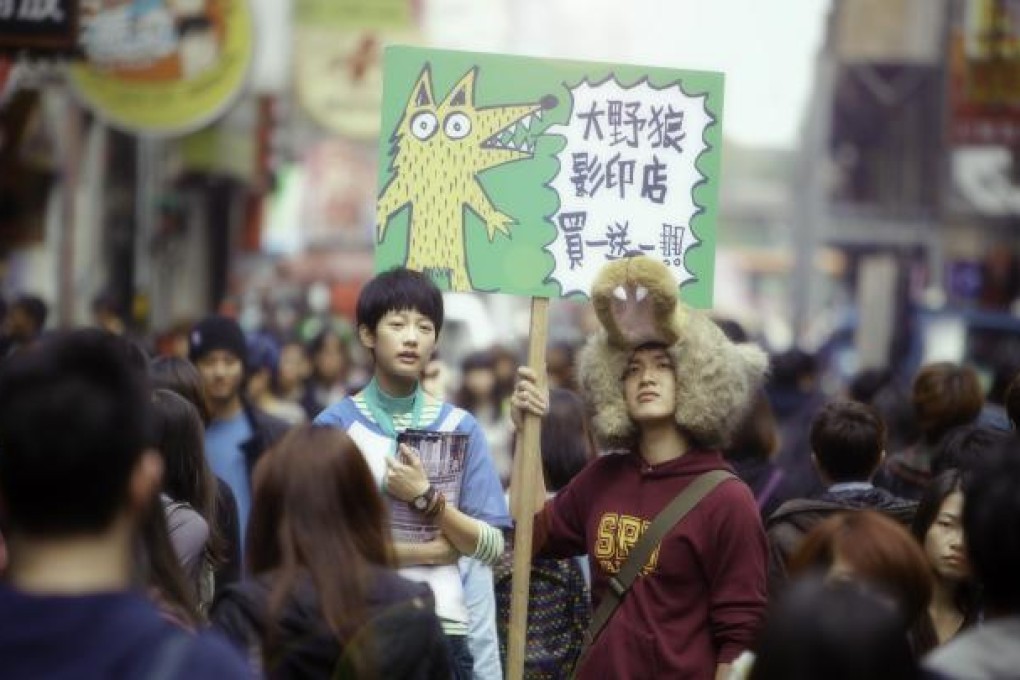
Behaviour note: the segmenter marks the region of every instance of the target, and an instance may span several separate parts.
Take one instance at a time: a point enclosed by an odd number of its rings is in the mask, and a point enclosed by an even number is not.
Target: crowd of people
[[[536,373],[505,348],[470,354],[459,367],[454,390],[434,379],[444,317],[442,295],[427,276],[400,268],[379,274],[362,289],[353,324],[326,324],[306,342],[265,330],[245,333],[235,319],[214,314],[190,326],[181,352],[158,352],[110,327],[45,332],[46,304],[26,295],[5,311],[0,381],[0,676],[14,678],[502,678],[507,663],[515,518],[532,513],[535,520],[525,677],[778,679],[1009,678],[1020,674],[1020,440],[1020,365],[1002,372],[987,395],[973,367],[948,363],[924,365],[906,386],[891,371],[863,373],[842,395],[822,394],[811,357],[797,350],[769,357],[735,326],[682,306],[664,268],[645,257],[610,263],[597,278],[591,297],[601,329],[580,347],[550,347],[549,373]],[[525,418],[541,418],[541,478],[521,480],[514,455],[516,434]],[[408,444],[410,435],[443,445],[442,463]],[[536,502],[524,507],[526,486]]]

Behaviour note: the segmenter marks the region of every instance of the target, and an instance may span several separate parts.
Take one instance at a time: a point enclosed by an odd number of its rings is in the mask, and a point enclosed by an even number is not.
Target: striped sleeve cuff
[[[505,545],[502,531],[486,523],[481,523],[479,535],[475,550],[472,557],[487,565],[493,565],[503,553]]]

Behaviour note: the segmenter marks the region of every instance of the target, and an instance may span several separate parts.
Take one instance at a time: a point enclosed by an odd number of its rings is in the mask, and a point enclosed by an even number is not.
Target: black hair
[[[816,375],[818,371],[817,361],[813,355],[799,349],[794,348],[773,356],[770,362],[769,386],[775,388],[799,389],[801,379],[808,378]]]
[[[158,357],[150,362],[148,369],[152,388],[157,389],[166,389],[176,393],[189,401],[196,409],[204,424],[208,424],[211,419],[210,409],[205,393],[201,375],[196,367],[189,360],[176,356]]]
[[[937,475],[945,471],[955,469],[968,472],[994,452],[997,445],[1008,436],[1004,433],[987,427],[976,425],[963,425],[950,430],[940,442],[931,462],[932,474]]]
[[[376,276],[363,287],[358,299],[356,309],[356,322],[358,327],[364,326],[375,334],[380,319],[389,312],[408,310],[414,310],[430,319],[434,325],[438,336],[443,323],[444,311],[442,294],[433,281],[425,274],[401,267],[395,267]]]
[[[871,403],[877,394],[889,385],[895,382],[893,372],[887,368],[870,368],[860,372],[853,377],[849,386],[849,394],[852,399],[864,403]]]
[[[17,308],[22,310],[32,321],[38,331],[44,328],[48,314],[48,306],[42,299],[37,296],[28,294],[24,294],[15,299],[11,309]]]
[[[1018,374],[1007,387],[1004,398],[1004,403],[1011,426],[1015,429],[1020,427],[1020,374]]]
[[[204,426],[198,411],[186,398],[169,389],[153,389],[151,397],[151,445],[159,450],[164,462],[163,489],[169,497],[175,501],[186,503],[208,523],[210,534],[208,553],[214,563],[218,563],[225,552],[224,540],[217,526],[217,481],[206,459],[204,439]]]
[[[477,410],[480,404],[477,398],[468,388],[466,378],[469,372],[478,370],[491,372],[493,376],[493,389],[491,400],[495,409],[495,415],[500,418],[503,413],[503,401],[498,391],[496,371],[496,360],[493,353],[486,351],[479,351],[467,355],[461,364],[461,385],[453,401],[460,407],[477,416]]]
[[[559,491],[595,457],[595,446],[589,425],[584,402],[575,392],[561,388],[552,388],[549,392],[549,411],[546,417],[542,420],[540,440],[542,462],[547,488],[551,491]]]
[[[311,364],[312,373],[310,377],[313,382],[325,378],[320,373],[318,362],[318,356],[326,346],[327,341],[331,338],[336,338],[339,347],[341,362],[339,380],[345,384],[352,368],[353,360],[351,352],[349,336],[332,326],[327,326],[315,335],[309,343],[307,349],[306,354]],[[373,334],[376,329],[374,324],[372,328]],[[374,323],[378,325],[378,318]],[[438,324],[436,332],[438,336]]]
[[[44,339],[34,350],[9,358],[0,371],[0,490],[12,529],[30,534],[59,537],[101,532],[108,527],[125,500],[129,478],[149,440],[146,375],[132,367],[118,338],[106,332],[91,329],[56,333]]]
[[[834,482],[863,481],[868,480],[880,462],[884,450],[886,433],[884,424],[874,409],[864,404],[849,400],[840,400],[824,405],[813,419],[810,432],[810,444],[820,467]]]
[[[1020,579],[1016,578],[1020,570],[1020,438],[1013,436],[999,445],[994,454],[977,466],[964,480],[964,500],[963,521],[968,553],[975,575],[982,586],[984,602],[993,613],[1020,613]]]
[[[911,649],[906,632],[906,620],[893,599],[862,584],[851,581],[826,582],[819,576],[793,582],[775,603],[760,636],[748,680],[910,680],[921,677],[917,661]]]
[[[924,548],[928,533],[938,517],[946,498],[956,491],[962,491],[963,476],[959,470],[950,469],[934,477],[925,490],[917,507],[911,526],[911,531],[918,543]],[[964,615],[963,628],[968,627],[976,622],[980,608],[977,584],[970,579],[959,585],[954,595],[954,602],[957,609]],[[938,645],[938,637],[930,616],[926,612],[915,625],[913,630],[915,651],[920,654],[926,653]]]

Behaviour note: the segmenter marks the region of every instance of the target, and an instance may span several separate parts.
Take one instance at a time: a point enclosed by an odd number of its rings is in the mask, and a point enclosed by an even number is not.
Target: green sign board
[[[711,307],[722,127],[723,75],[716,73],[391,46],[386,52],[380,150],[380,185],[376,223],[376,269],[382,271],[398,264],[429,273],[443,289],[504,293],[540,297],[587,296],[595,274],[606,261],[640,254],[667,262],[677,279],[682,299],[697,307]]]

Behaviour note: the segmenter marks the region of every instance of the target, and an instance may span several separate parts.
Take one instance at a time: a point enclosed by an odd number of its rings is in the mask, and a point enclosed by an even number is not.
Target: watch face
[[[413,503],[414,507],[418,510],[426,510],[428,503],[427,499],[424,495],[414,498]]]

